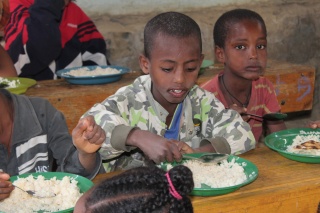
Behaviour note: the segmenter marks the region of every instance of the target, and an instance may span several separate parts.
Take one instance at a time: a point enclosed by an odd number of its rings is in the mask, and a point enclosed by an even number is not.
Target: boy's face
[[[250,80],[254,80],[258,78],[262,75],[265,69],[267,60],[267,42],[266,35],[263,30],[259,22],[250,20],[243,20],[243,21],[233,24],[230,28],[226,39],[224,48],[216,47],[215,51],[217,58],[220,62],[224,63],[225,68],[225,72],[230,72],[240,77]]]
[[[156,101],[160,103],[167,110],[183,101],[192,87],[193,87],[196,82],[199,70],[204,56],[200,53],[199,41],[195,36],[191,36],[183,38],[178,38],[169,36],[157,35],[153,42],[153,47],[150,54],[150,60],[144,56],[140,56],[140,66],[145,74],[150,74],[153,83],[152,86],[152,93]]]

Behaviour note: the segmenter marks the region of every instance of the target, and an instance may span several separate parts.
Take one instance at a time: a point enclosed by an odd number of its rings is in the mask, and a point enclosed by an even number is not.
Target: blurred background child
[[[37,80],[56,79],[55,72],[60,69],[84,66],[93,65],[107,65],[106,52],[106,43],[103,36],[100,33],[93,22],[75,3],[70,0],[10,0],[10,19],[5,29],[5,48],[10,56],[15,66],[17,74],[21,77],[31,78]]]

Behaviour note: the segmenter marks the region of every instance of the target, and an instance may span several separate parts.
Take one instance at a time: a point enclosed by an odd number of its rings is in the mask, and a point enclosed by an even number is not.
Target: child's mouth
[[[178,98],[184,97],[182,96],[185,94],[185,90],[179,89],[172,89],[168,91],[170,92],[169,93],[175,97]]]
[[[179,90],[173,89],[175,90],[171,90],[172,92],[176,93],[180,93],[184,90]]]

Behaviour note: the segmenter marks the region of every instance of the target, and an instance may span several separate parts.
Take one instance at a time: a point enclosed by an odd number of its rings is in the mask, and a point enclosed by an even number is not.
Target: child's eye
[[[266,45],[258,45],[257,48],[260,49],[266,49]]]
[[[162,67],[161,70],[165,72],[171,72],[172,70],[172,68],[166,68]]]
[[[235,48],[239,50],[241,50],[245,49],[245,46],[243,45],[237,45]]]
[[[196,67],[193,67],[185,69],[188,71],[186,72],[192,72],[196,70],[198,68]]]

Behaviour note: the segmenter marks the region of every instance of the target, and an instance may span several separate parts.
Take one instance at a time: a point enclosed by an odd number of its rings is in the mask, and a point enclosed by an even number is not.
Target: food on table
[[[313,131],[315,132],[309,132],[309,134],[301,134],[296,136],[293,140],[293,144],[287,147],[287,151],[290,152],[301,154],[320,155],[320,132],[319,132]]]
[[[5,78],[0,77],[0,88],[15,88],[20,84],[20,80],[9,80]]]
[[[68,72],[64,73],[64,75],[69,75],[78,77],[83,76],[95,76],[104,75],[119,74],[120,72],[120,70],[114,68],[108,67],[105,68],[97,66],[97,67],[93,69],[89,69],[88,67],[84,67],[71,70]]]
[[[77,185],[78,182],[67,176],[63,177],[61,180],[57,180],[55,176],[49,180],[45,180],[44,176],[40,175],[36,178],[31,175],[25,178],[19,178],[12,183],[25,190],[34,190],[40,195],[56,194],[56,197],[44,198],[38,198],[30,195],[17,188],[12,191],[10,197],[0,202],[0,210],[6,213],[31,213],[36,212],[42,210],[46,212],[54,212],[67,209],[74,207],[76,202],[81,195],[80,190]]]
[[[235,158],[228,162],[227,160],[223,160],[220,164],[210,163],[204,163],[194,160],[189,160],[184,162],[183,165],[189,167],[193,174],[194,183],[196,188],[201,188],[202,183],[212,188],[220,188],[233,186],[244,183],[247,179],[243,166],[235,162]],[[169,165],[167,168],[169,170],[173,166]]]
[[[320,150],[320,142],[317,142],[313,140],[308,140],[310,141],[307,141],[301,144],[294,147],[296,149],[303,149],[308,150],[313,149]]]

